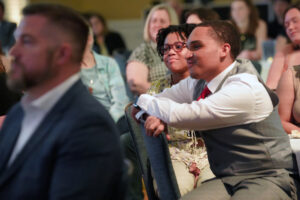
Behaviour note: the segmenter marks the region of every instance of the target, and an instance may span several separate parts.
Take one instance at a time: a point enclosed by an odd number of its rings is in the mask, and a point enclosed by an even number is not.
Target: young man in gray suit
[[[147,119],[145,125],[148,135],[159,135],[165,128],[166,124],[180,128],[187,128],[200,131],[206,145],[210,167],[216,177],[203,183],[200,187],[183,197],[183,199],[205,199],[224,200],[228,199],[247,200],[257,200],[296,199],[294,179],[289,175],[293,174],[294,166],[289,138],[282,128],[277,110],[278,100],[277,96],[264,85],[250,61],[236,59],[240,49],[239,34],[230,23],[222,21],[210,21],[198,25],[189,36],[187,47],[190,51],[187,56],[187,60],[191,77],[185,79],[154,97],[147,95],[141,95],[137,103],[139,107],[150,115]]]
[[[90,95],[87,89],[80,80],[79,75],[80,67],[88,34],[88,27],[79,15],[70,8],[53,4],[32,4],[23,9],[24,16],[16,32],[16,42],[9,53],[14,57],[8,77],[8,86],[12,89],[24,91],[24,95],[20,103],[13,107],[7,116],[0,133],[0,199],[22,199],[26,200],[69,199],[122,199],[123,193],[123,163],[119,141],[119,135],[112,119],[102,105]]]

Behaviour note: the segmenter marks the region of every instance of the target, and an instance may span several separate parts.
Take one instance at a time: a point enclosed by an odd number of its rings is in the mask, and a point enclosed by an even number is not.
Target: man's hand
[[[145,126],[146,130],[146,134],[149,136],[153,136],[156,137],[164,131],[165,131],[166,135],[166,137],[168,140],[170,139],[169,134],[168,136],[166,129],[167,131],[167,126],[163,121],[156,117],[152,116],[148,116],[144,126]]]

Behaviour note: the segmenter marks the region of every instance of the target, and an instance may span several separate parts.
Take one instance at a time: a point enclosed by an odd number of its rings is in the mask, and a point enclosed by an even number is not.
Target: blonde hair
[[[143,37],[145,41],[149,42],[151,39],[149,32],[149,25],[153,14],[158,10],[165,10],[168,14],[170,22],[170,25],[178,25],[179,23],[178,17],[174,9],[168,5],[166,4],[159,4],[153,7],[152,7],[147,17],[145,22],[144,29]]]

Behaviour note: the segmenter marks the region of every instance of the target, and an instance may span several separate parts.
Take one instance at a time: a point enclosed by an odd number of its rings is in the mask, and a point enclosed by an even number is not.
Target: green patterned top
[[[157,52],[156,47],[156,43],[150,42],[144,42],[136,48],[132,53],[129,58],[127,62],[136,61],[145,64],[148,68],[149,70],[148,79],[149,83],[165,77],[168,72],[168,70],[164,63],[161,59]]]

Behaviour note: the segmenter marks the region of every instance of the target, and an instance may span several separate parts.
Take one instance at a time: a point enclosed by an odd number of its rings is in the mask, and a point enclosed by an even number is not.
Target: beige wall
[[[94,11],[101,13],[105,18],[109,20],[114,19],[112,20],[119,19],[133,19],[140,18],[142,15],[142,11],[149,6],[151,0],[30,0],[31,3],[40,2],[44,2],[59,3],[64,5],[69,6],[81,12]]]

